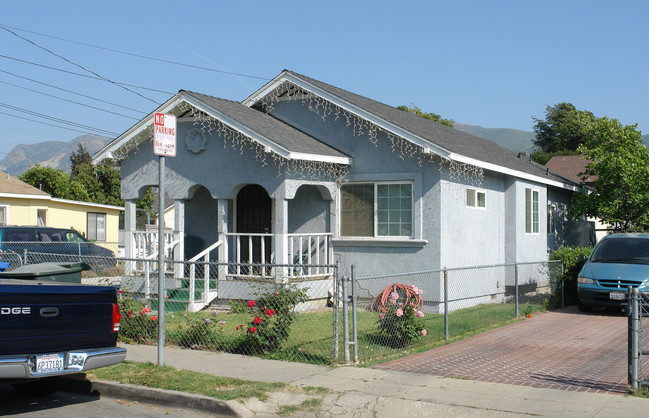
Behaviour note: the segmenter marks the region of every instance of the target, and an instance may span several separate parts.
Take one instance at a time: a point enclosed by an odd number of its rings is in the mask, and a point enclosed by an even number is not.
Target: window
[[[466,196],[466,207],[482,208],[486,208],[486,193],[478,191],[474,189],[467,189]]]
[[[6,226],[8,223],[7,214],[8,216],[8,207],[6,206],[0,206],[0,226]]]
[[[525,232],[529,234],[539,234],[539,191],[527,188],[525,190]]]
[[[341,235],[348,237],[411,237],[413,232],[412,223],[413,200],[412,193],[412,184],[406,183],[376,183],[372,184],[349,184],[341,186]]]
[[[106,241],[106,221],[104,213],[87,213],[87,233],[88,239],[96,241]]]
[[[557,209],[555,204],[548,204],[547,223],[547,233],[550,234],[554,234],[556,233],[557,223]]]
[[[40,226],[46,226],[47,224],[47,209],[37,209],[37,225]]]

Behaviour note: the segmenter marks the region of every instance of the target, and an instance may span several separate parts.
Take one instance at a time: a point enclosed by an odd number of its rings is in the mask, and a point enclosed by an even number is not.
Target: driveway
[[[567,390],[601,393],[627,393],[627,318],[623,314],[606,312],[581,313],[574,307],[540,314],[528,319],[431,350],[372,367],[382,370],[459,378],[481,381]]]

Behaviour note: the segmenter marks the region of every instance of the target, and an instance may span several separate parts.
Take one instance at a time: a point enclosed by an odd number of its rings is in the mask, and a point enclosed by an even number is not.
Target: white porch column
[[[228,232],[229,204],[229,200],[225,199],[218,199],[217,208],[217,240],[223,241],[218,250],[218,263],[226,263],[229,261],[228,252],[229,252],[228,245],[228,238],[226,235]],[[219,264],[219,279],[225,279],[228,269],[227,264]]]
[[[278,264],[285,265],[289,264],[288,253],[288,200],[285,198],[273,198],[274,208],[274,212],[272,230],[273,228],[273,239],[274,243],[273,247],[275,256],[275,263]],[[278,268],[275,273],[278,281],[284,281],[288,279],[288,268],[284,267],[285,268]]]
[[[185,201],[181,199],[176,199],[174,202],[174,238],[179,240],[179,244],[175,247],[173,255],[175,260],[185,260],[184,248],[185,226]],[[184,265],[181,263],[177,263],[174,273],[174,278],[182,277],[184,270]]]
[[[136,230],[136,203],[134,199],[125,200],[124,236],[125,256],[128,259],[135,258],[135,250],[134,233]],[[135,267],[132,262],[125,262],[125,274],[130,275]]]

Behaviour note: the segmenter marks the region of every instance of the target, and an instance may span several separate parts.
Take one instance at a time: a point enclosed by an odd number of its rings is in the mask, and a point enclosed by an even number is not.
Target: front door
[[[241,261],[245,263],[250,259],[248,240],[252,238],[252,263],[259,263],[263,262],[267,263],[271,263],[272,245],[272,241],[271,237],[263,237],[265,238],[245,236],[246,233],[252,234],[271,233],[272,218],[271,203],[271,198],[263,187],[256,185],[248,185],[241,189],[237,195],[236,206],[236,232],[245,235],[241,237]],[[262,260],[261,245],[262,238],[264,241],[264,256]]]

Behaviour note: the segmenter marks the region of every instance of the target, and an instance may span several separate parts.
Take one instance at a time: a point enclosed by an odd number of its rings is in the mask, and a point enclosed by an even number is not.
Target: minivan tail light
[[[119,332],[120,328],[120,311],[119,306],[117,303],[113,303],[112,306],[112,332]]]

